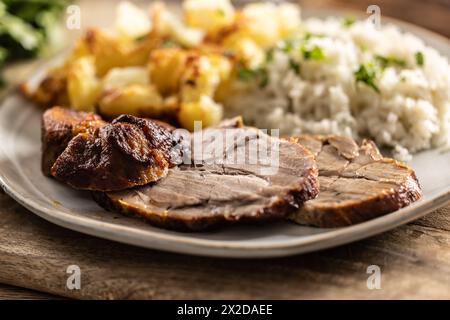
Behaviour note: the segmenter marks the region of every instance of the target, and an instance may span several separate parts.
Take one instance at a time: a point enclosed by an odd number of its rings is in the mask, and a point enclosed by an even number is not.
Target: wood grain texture
[[[84,235],[55,226],[37,217],[20,206],[2,192],[0,196],[0,276],[0,282],[67,297],[86,299],[195,299],[199,298],[250,299],[327,299],[376,298],[381,299],[402,298],[450,298],[450,208],[441,209],[421,220],[367,240],[325,251],[286,258],[247,261],[196,257],[152,251],[120,244]],[[66,268],[74,263],[81,268],[81,290],[67,290],[66,285]],[[367,278],[366,267],[373,264],[380,266],[382,273],[381,290],[368,290],[366,284]]]
[[[0,285],[0,300],[49,300],[61,299],[63,298],[51,295],[45,293],[27,289],[17,287],[1,284]]]

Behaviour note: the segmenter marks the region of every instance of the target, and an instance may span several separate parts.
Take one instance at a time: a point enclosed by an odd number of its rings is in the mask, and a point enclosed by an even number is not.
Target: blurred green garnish
[[[6,60],[8,53],[6,48],[0,47],[0,65]]]
[[[325,54],[323,52],[322,48],[316,45],[315,45],[311,48],[306,48],[304,45],[301,50],[304,58],[307,60],[321,60],[325,58]]]
[[[375,83],[376,75],[376,71],[373,65],[369,63],[370,64],[361,64],[358,69],[358,70],[354,72],[355,78],[356,78],[356,82],[361,82],[372,88],[378,93],[381,92]]]
[[[240,63],[237,68],[237,77],[240,81],[245,82],[251,82],[255,81],[257,82],[259,87],[263,88],[267,86],[269,82],[269,79],[268,74],[266,69],[262,67],[256,69],[252,69],[247,67],[242,63]]]
[[[289,66],[298,76],[300,73],[300,64],[291,59],[289,61]]]
[[[422,66],[424,65],[424,56],[422,52],[419,51],[415,53],[415,57],[417,65]]]
[[[355,22],[356,21],[354,17],[350,16],[346,16],[348,17],[344,17],[342,21],[342,26],[347,27],[347,28],[353,25]]]
[[[406,61],[402,59],[394,57],[395,56],[385,56],[377,55],[376,54],[375,59],[379,64],[382,69],[382,70],[391,65],[399,66],[404,67],[406,66]]]
[[[286,53],[290,53],[294,48],[296,44],[296,41],[292,39],[289,39],[284,41],[281,46],[281,50],[285,52]]]
[[[63,13],[65,8],[70,0],[0,0],[0,70],[4,63],[11,61],[35,57],[43,54],[49,51],[49,48],[62,40],[57,38],[57,26]]]

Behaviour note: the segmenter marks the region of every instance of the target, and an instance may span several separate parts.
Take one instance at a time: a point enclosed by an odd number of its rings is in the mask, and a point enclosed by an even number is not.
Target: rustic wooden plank
[[[50,224],[22,208],[6,195],[0,194],[0,282],[69,297],[80,298],[132,299],[165,298],[174,299],[207,298],[271,299],[364,298],[450,298],[450,232],[439,228],[450,223],[449,208],[438,211],[427,218],[365,241],[321,252],[286,258],[249,261],[195,257],[160,252],[123,245],[69,231]],[[379,265],[382,271],[382,290],[368,290],[366,284],[366,267],[372,264]],[[66,287],[66,267],[73,264],[81,267],[81,290],[70,291]]]
[[[12,286],[0,284],[0,300],[47,300],[62,299],[58,297],[44,293],[31,290]]]

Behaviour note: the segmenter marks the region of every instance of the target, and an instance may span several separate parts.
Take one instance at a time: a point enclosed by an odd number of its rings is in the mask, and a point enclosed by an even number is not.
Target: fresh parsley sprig
[[[315,45],[310,48],[309,48],[306,46],[302,46],[301,51],[305,60],[314,60],[318,61],[319,60],[323,60],[325,57],[325,55],[322,48],[320,46],[316,45]]]
[[[254,69],[249,68],[244,65],[243,63],[239,63],[237,67],[237,77],[240,81],[245,82],[257,81],[260,88],[263,88],[267,86],[269,81],[268,74],[266,68],[262,67]]]
[[[388,56],[376,55],[375,57],[375,61],[379,64],[382,70],[383,70],[387,67],[392,65],[401,67],[405,67],[406,65],[406,61],[402,59],[392,56]]]
[[[415,58],[417,65],[422,66],[424,65],[424,60],[425,62],[424,55],[422,52],[418,51],[415,54]]]
[[[380,93],[380,91],[378,87],[375,82],[377,74],[377,72],[375,67],[372,63],[369,63],[365,64],[361,64],[358,69],[354,72],[356,82],[361,82],[370,87],[378,93]]]

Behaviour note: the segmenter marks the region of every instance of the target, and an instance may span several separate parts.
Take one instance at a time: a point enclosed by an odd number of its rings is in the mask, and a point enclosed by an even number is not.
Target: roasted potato
[[[237,56],[237,59],[242,62],[248,67],[253,69],[259,67],[265,60],[266,53],[261,46],[260,46],[253,40],[242,32],[238,32],[231,35],[225,39],[223,44],[224,46],[233,50]]]
[[[221,82],[226,81],[230,75],[232,67],[229,61],[224,57],[212,54],[210,55],[202,55],[192,56],[190,60],[188,61],[182,77],[182,84],[180,89],[181,101],[186,102],[190,102],[199,101],[204,96],[214,97],[215,93]]]
[[[124,40],[110,35],[97,29],[92,29],[88,31],[84,41],[89,54],[95,58],[96,71],[98,76],[102,77],[111,69],[117,67],[140,66],[145,65],[148,59],[150,53],[158,44],[160,39],[150,34],[143,40]]]
[[[180,92],[180,110],[178,114],[178,121],[185,129],[194,130],[194,121],[201,121],[204,128],[218,123],[221,119],[223,114],[223,110],[222,106],[214,101],[213,99],[221,83],[226,82],[230,76],[232,68],[229,60],[222,56],[213,54],[207,55],[199,55],[188,61],[182,80]]]
[[[96,72],[94,60],[94,57],[90,56],[82,57],[72,62],[69,68],[67,78],[67,87],[70,106],[75,109],[85,111],[94,111],[99,91],[100,91],[100,81],[96,76]]]
[[[148,67],[151,81],[164,96],[178,92],[181,77],[185,68],[186,63],[189,56],[188,52],[179,48],[163,48],[152,51],[150,57]]]
[[[233,24],[235,19],[235,11],[229,0],[217,0],[213,1],[209,0],[186,0],[183,4],[184,15],[187,25],[204,30],[210,34],[218,31],[221,29]]]
[[[102,92],[99,101],[99,110],[100,114],[109,118],[117,117],[122,114],[128,114],[137,116],[157,118],[169,111],[165,109],[164,101],[154,85],[145,85],[133,84],[125,87],[115,88]]]
[[[51,70],[34,93],[24,90],[33,100],[46,107],[56,104],[68,106],[80,110],[97,111],[109,118],[124,114],[158,118],[176,118],[181,125],[191,130],[196,120],[202,121],[204,127],[217,123],[223,115],[221,103],[234,87],[237,63],[244,63],[246,67],[257,70],[264,63],[267,49],[299,28],[300,19],[298,7],[287,3],[278,5],[263,3],[245,5],[242,10],[235,10],[229,0],[188,0],[183,2],[183,15],[180,17],[170,12],[162,2],[155,3],[148,14],[130,3],[121,3],[117,8],[116,35],[92,28],[79,40],[70,54],[62,65]]]
[[[179,17],[167,10],[166,6],[161,2],[156,2],[152,7],[151,13],[154,32],[165,38],[169,38],[181,45],[188,48],[199,46],[202,42],[205,35],[204,31],[198,28],[194,28],[186,25]]]
[[[151,31],[152,27],[152,23],[147,13],[128,1],[124,1],[119,3],[116,10],[116,15],[115,26],[119,36],[125,39],[135,39],[143,36],[147,34]]]
[[[219,123],[222,118],[223,114],[223,109],[221,105],[217,103],[210,97],[206,96],[202,96],[199,101],[191,102],[185,102],[181,103],[180,109],[177,118],[179,123],[185,128],[191,131],[195,130],[194,129],[195,121],[201,121],[202,128],[203,128]]]
[[[102,82],[102,90],[106,90],[114,88],[119,88],[134,84],[146,85],[150,85],[150,76],[147,68],[137,66],[135,67],[113,68],[103,77]]]
[[[252,3],[245,6],[239,14],[236,20],[235,30],[227,35],[222,43],[225,47],[229,44],[238,43],[244,39],[248,39],[253,41],[257,45],[263,49],[267,49],[273,46],[282,38],[287,37],[299,28],[301,20],[300,15],[300,11],[296,5],[285,3],[278,5],[271,3]],[[236,48],[236,44],[231,46]]]
[[[35,103],[39,105],[40,107],[45,108],[56,105],[69,105],[69,100],[67,90],[67,71],[64,66],[60,66],[55,68],[52,68],[36,88],[30,88],[26,83],[22,84],[21,89],[24,95],[26,96]]]

